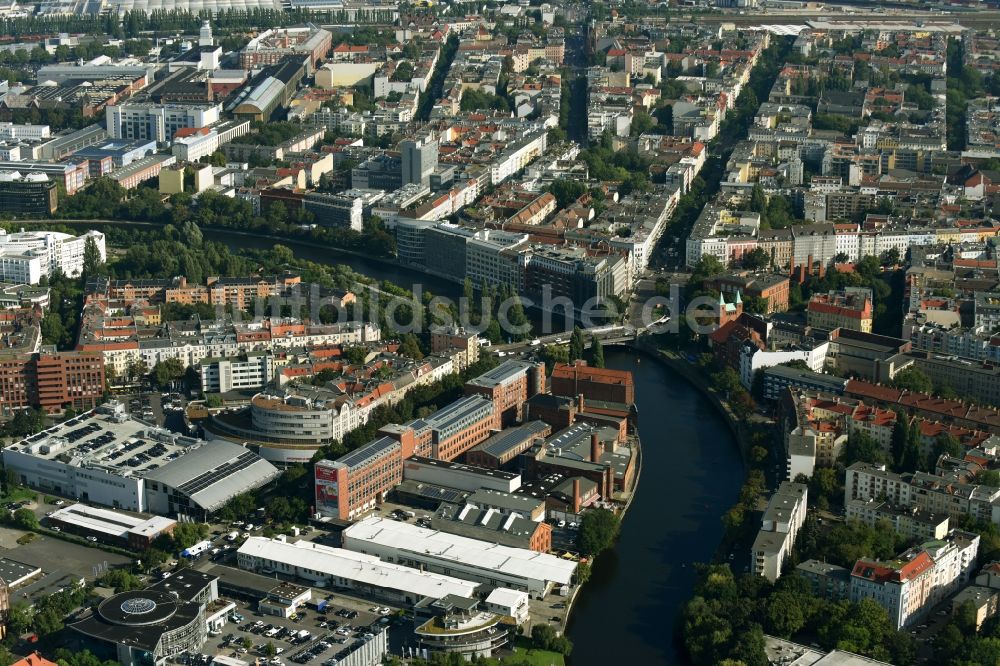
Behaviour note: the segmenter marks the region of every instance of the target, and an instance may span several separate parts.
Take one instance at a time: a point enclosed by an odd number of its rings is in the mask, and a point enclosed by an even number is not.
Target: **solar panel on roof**
[[[363,463],[372,457],[398,444],[397,441],[387,437],[383,437],[375,441],[343,456],[337,460],[351,469]]]
[[[253,453],[248,451],[241,454],[236,458],[203,473],[179,486],[177,490],[190,496],[237,472],[244,470],[256,462],[259,458]]]

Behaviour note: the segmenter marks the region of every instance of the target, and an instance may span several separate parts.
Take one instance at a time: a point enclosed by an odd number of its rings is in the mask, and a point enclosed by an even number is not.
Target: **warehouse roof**
[[[325,546],[308,541],[301,540],[293,544],[261,537],[251,537],[237,550],[240,555],[263,558],[272,562],[280,562],[307,569],[336,578],[342,578],[373,586],[401,591],[420,596],[439,598],[452,594],[468,598],[473,596],[478,584],[449,576],[421,571],[410,567],[381,561],[378,557],[347,550]]]
[[[345,544],[350,539],[373,543],[445,562],[449,561],[531,580],[550,581],[559,584],[570,584],[577,563],[526,549],[500,545],[372,516],[352,525],[344,531]]]
[[[145,518],[106,509],[92,507],[82,504],[73,504],[51,513],[50,520],[72,525],[93,532],[97,532],[117,538],[127,539],[129,532],[149,536],[156,536],[176,523],[173,519],[157,516]]]
[[[217,440],[192,449],[174,461],[147,474],[147,481],[159,482],[171,487],[186,495],[205,510],[212,511],[219,509],[230,499],[244,492],[258,488],[280,475],[279,470],[253,452],[237,444],[221,440]]]

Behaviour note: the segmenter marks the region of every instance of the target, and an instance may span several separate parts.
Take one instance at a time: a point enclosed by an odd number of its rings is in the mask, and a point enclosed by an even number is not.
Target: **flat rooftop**
[[[335,578],[341,578],[372,586],[403,591],[420,596],[442,598],[451,594],[468,598],[473,596],[478,584],[449,576],[427,572],[398,564],[381,561],[378,557],[343,549],[330,547],[303,540],[291,543],[259,537],[251,537],[237,550],[240,556],[260,558],[275,563],[284,563]]]
[[[352,540],[396,550],[403,554],[412,553],[419,558],[428,557],[440,563],[454,562],[459,565],[500,572],[504,574],[521,578],[563,584],[570,584],[577,563],[551,555],[525,549],[500,545],[377,517],[370,517],[348,527],[343,533],[345,544]]]
[[[42,570],[38,567],[2,557],[0,560],[0,579],[12,586],[24,581],[24,580],[40,573]]]
[[[165,429],[128,417],[123,408],[103,406],[59,424],[8,447],[7,451],[18,452],[47,460],[57,460],[76,467],[97,468],[123,476],[142,476],[180,457],[202,441],[192,438],[179,436]]]
[[[177,522],[169,518],[154,516],[147,518],[135,516],[107,509],[92,507],[82,504],[73,504],[53,512],[49,519],[76,526],[87,531],[101,533],[113,537],[127,539],[129,532],[153,537]]]
[[[462,472],[468,474],[472,474],[509,481],[517,480],[520,476],[520,473],[492,469],[471,465],[417,456],[413,456],[406,460],[407,465],[414,464],[457,472]]]
[[[497,366],[478,376],[468,381],[467,385],[489,388],[505,384],[518,378],[535,366],[535,364],[520,360],[507,360]]]

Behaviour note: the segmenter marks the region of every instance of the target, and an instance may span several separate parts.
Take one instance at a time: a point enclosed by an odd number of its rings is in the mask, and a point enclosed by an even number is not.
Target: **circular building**
[[[206,640],[207,633],[202,603],[194,601],[185,601],[170,593],[152,589],[119,593],[101,602],[95,613],[71,626],[74,630],[114,651],[120,664],[156,666],[165,663],[168,658],[185,651],[197,651]]]

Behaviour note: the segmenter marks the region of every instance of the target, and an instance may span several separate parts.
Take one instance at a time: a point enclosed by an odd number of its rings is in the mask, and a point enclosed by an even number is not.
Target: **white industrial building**
[[[104,542],[127,547],[143,543],[147,549],[157,536],[170,531],[176,525],[176,521],[162,516],[154,516],[146,518],[77,503],[58,509],[48,517],[48,524],[59,526],[63,531],[86,536],[93,536]]]
[[[303,540],[291,544],[284,540],[250,536],[237,551],[237,562],[240,569],[267,574],[280,573],[336,588],[353,590],[368,596],[411,605],[427,597],[438,599],[450,595],[471,599],[479,584],[457,578],[380,560],[377,556],[326,546]]]
[[[106,125],[109,136],[116,139],[154,140],[161,143],[171,141],[178,130],[186,128],[200,128],[216,124],[220,119],[221,106],[217,105],[129,103],[106,107]]]
[[[426,571],[447,572],[452,575],[496,587],[505,587],[524,591],[541,598],[555,586],[571,585],[577,562],[526,549],[505,546],[419,527],[410,524],[377,517],[371,517],[349,526],[342,534],[344,548],[382,558],[385,562],[403,562]]]
[[[121,403],[108,403],[3,449],[3,466],[24,485],[91,503],[130,510],[203,519],[235,496],[262,486],[281,474],[275,467],[248,449],[227,441],[209,442],[179,435],[129,417]]]

